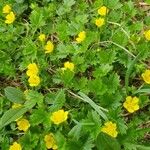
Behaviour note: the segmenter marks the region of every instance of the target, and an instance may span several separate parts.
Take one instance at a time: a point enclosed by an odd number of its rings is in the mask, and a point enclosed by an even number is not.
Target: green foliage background
[[[76,0],[1,0],[0,5],[0,87],[1,91],[0,100],[0,114],[1,118],[0,127],[0,148],[3,150],[8,150],[10,143],[15,140],[19,140],[24,150],[32,150],[37,149],[42,150],[46,150],[45,144],[43,139],[45,134],[52,132],[56,139],[59,150],[117,150],[121,149],[130,150],[150,150],[149,137],[150,126],[149,121],[150,112],[149,101],[150,86],[144,84],[141,78],[141,73],[149,66],[150,52],[150,43],[144,38],[143,34],[144,30],[150,28],[149,10],[150,6],[140,6],[140,0]],[[41,82],[40,86],[31,89],[27,81],[27,77],[25,73],[27,65],[33,61],[39,66]],[[124,109],[122,105],[127,95],[136,96],[140,98],[140,110],[133,114],[128,114]],[[49,118],[52,112],[62,109],[69,111],[69,119],[61,125],[57,126],[51,123]],[[100,129],[106,120],[111,120],[117,124],[119,135],[114,139],[104,134],[100,133]],[[5,4],[11,4],[16,15],[16,19],[14,23],[10,25],[4,24],[4,16],[2,13],[2,9]],[[46,34],[48,39],[52,40],[55,47],[53,53],[49,54],[44,54],[43,45],[37,40],[40,33]],[[97,11],[99,7],[105,5],[111,10],[106,17],[106,24],[100,28],[96,28],[95,19],[99,17]],[[24,134],[17,131],[15,120],[23,115],[28,119],[31,125],[29,131]],[[75,65],[75,71],[62,74],[60,69],[65,61],[72,61]],[[75,39],[79,32],[86,31],[86,40],[80,44],[75,43]],[[23,104],[23,108],[13,110],[11,108],[12,102]],[[26,96],[22,92],[29,88],[30,90]]]

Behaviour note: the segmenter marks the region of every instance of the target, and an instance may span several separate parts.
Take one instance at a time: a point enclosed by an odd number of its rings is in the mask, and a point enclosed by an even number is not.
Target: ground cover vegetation
[[[44,150],[48,149],[57,150],[150,150],[150,103],[149,99],[150,89],[150,0],[47,0],[1,0],[0,3],[0,100],[0,150]]]

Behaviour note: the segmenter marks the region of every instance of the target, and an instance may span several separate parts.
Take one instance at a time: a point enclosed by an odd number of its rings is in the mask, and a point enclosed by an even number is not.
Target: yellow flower
[[[44,139],[46,146],[47,149],[51,149],[55,150],[59,147],[56,145],[56,142],[52,133],[51,133],[47,135],[45,135]]]
[[[13,110],[14,109],[22,107],[22,104],[16,103],[15,102],[12,106]]]
[[[24,118],[17,120],[17,125],[19,130],[24,130],[22,131],[26,132],[30,126],[30,124],[28,120],[26,119],[22,119]]]
[[[26,73],[27,75],[28,76],[37,75],[39,70],[38,69],[37,65],[34,63],[30,63],[27,68],[28,69]]]
[[[15,14],[11,11],[6,17],[5,23],[8,24],[10,24],[14,22],[15,20]]]
[[[150,70],[146,70],[142,75],[143,80],[148,84],[150,84]]]
[[[150,30],[148,30],[144,32],[144,35],[147,40],[150,41]]]
[[[117,127],[115,123],[113,123],[110,121],[109,121],[105,123],[101,130],[103,132],[115,138],[115,136],[116,138],[118,134],[117,130]]]
[[[71,70],[69,71],[74,71],[74,64],[68,61],[64,63],[64,68],[62,68],[63,71],[67,69]]]
[[[46,38],[45,34],[40,34],[38,38],[41,42],[45,41]]]
[[[7,6],[6,4],[3,8],[3,13],[7,14],[10,13],[11,9],[11,6],[7,4]]]
[[[83,41],[84,41],[84,40],[86,37],[86,33],[87,32],[83,31],[79,33],[77,38],[76,39],[77,42],[80,43]]]
[[[14,142],[13,145],[10,146],[9,150],[22,150],[22,148],[20,144],[16,142]]]
[[[45,53],[49,53],[53,52],[54,46],[52,42],[50,41],[48,41],[44,48],[45,49]]]
[[[131,98],[133,97],[129,96],[125,99],[127,100],[123,103],[124,108],[126,108],[129,113],[132,113],[138,110],[139,108],[139,103],[138,105],[139,101],[139,98],[135,97]]]
[[[29,77],[28,81],[30,86],[38,86],[40,83],[40,77],[36,75],[33,75]]]
[[[95,22],[96,26],[100,27],[104,25],[105,23],[105,19],[103,18],[98,18],[100,19],[96,19]]]
[[[51,117],[52,118],[50,118],[52,122],[53,120],[53,123],[58,125],[59,124],[67,120],[68,116],[68,111],[65,112],[64,110],[59,110],[55,112],[54,112]]]
[[[100,16],[105,16],[109,11],[109,9],[105,6],[103,6],[98,9],[98,14],[102,15]]]

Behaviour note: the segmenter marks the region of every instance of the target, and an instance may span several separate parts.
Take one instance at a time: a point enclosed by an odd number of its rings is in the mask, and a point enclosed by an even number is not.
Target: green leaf
[[[104,0],[104,3],[107,7],[115,9],[113,8],[116,7],[119,2],[119,0]]]
[[[27,38],[26,40],[25,38],[25,43],[23,51],[23,55],[31,55],[33,59],[34,58],[36,57],[37,49],[36,44],[29,38]]]
[[[127,142],[129,143],[124,143],[125,150],[149,150],[150,148],[150,146],[140,145],[135,143],[131,143]]]
[[[90,91],[97,94],[98,95],[102,95],[106,93],[107,92],[107,88],[106,84],[103,84],[103,80],[102,82],[101,78],[98,78],[94,80],[89,80],[88,83],[88,87]]]
[[[57,141],[58,149],[61,150],[67,150],[65,148],[66,144],[66,140],[64,136],[65,135],[61,135],[63,134],[58,131],[55,135],[56,141]]]
[[[111,94],[116,92],[117,88],[119,87],[120,81],[119,77],[117,73],[112,73],[109,77],[109,78],[104,81],[106,82],[108,91],[107,92]]]
[[[84,132],[89,132],[92,138],[93,136],[94,140],[98,135],[100,131],[101,121],[99,114],[95,111],[89,111],[86,118],[84,120],[83,119],[81,123],[83,127]]]
[[[81,123],[79,123],[73,127],[68,134],[68,136],[72,138],[74,140],[78,140],[80,138],[80,134],[82,127]]]
[[[123,32],[119,31],[120,32],[116,32],[113,36],[112,38],[113,42],[114,42],[122,46],[126,46],[128,42],[128,38]]]
[[[134,94],[145,93],[146,94],[150,94],[150,88],[140,88],[142,89],[138,89],[138,90],[134,92]]]
[[[74,72],[71,71],[67,69],[68,70],[66,70],[62,73],[61,77],[63,81],[66,86],[70,86],[72,82],[71,82],[74,76]]]
[[[150,4],[150,0],[146,0],[147,3]]]
[[[130,63],[130,64],[126,72],[125,79],[125,83],[126,93],[128,96],[128,88],[129,82],[129,78],[134,66],[138,60],[140,58],[142,53],[139,53]]]
[[[87,96],[83,93],[81,92],[79,92],[79,95],[83,98],[81,99],[91,105],[92,108],[96,110],[95,111],[105,120],[109,120],[108,119],[106,115],[102,110],[107,111],[107,110],[99,106]]]
[[[82,149],[85,150],[92,150],[93,146],[94,148],[93,139],[89,137],[88,136],[85,142],[82,146]]]
[[[55,111],[59,109],[61,109],[65,102],[66,101],[65,96],[64,90],[61,90],[57,92],[55,99],[52,100],[52,104],[49,108],[49,109],[51,112]]]
[[[27,112],[28,108],[24,107],[20,107],[22,108],[13,109],[9,109],[11,110],[6,111],[0,120],[0,129],[1,129],[12,122],[16,120],[20,117],[26,112]]]
[[[23,103],[25,99],[24,94],[21,90],[14,87],[7,87],[3,90],[5,91],[5,95],[8,99],[9,100],[14,103],[18,103],[22,104]]]
[[[31,122],[33,126],[36,125],[40,125],[38,124],[45,122],[43,121],[47,121],[49,115],[48,114],[44,109],[40,108],[36,110],[33,110],[32,115],[30,117]],[[43,117],[44,116],[46,117]]]
[[[94,70],[93,74],[95,78],[100,77],[102,77],[108,74],[108,72],[110,72],[111,71],[113,67],[111,65],[107,64],[102,64],[102,65],[95,69],[95,72]]]
[[[32,103],[37,103],[40,107],[43,103],[44,96],[40,93],[36,92],[38,91],[29,90],[26,95],[26,99],[29,101],[34,102]]]
[[[42,10],[38,9],[39,10],[34,10],[31,12],[30,19],[31,24],[34,29],[36,29],[44,25],[45,25],[45,20],[43,19],[43,15]]]
[[[66,13],[70,12],[72,8],[71,8],[75,3],[75,1],[73,0],[63,0],[63,5],[61,5],[57,11],[57,14],[60,15],[64,15]]]
[[[111,137],[106,134],[102,133],[100,133],[97,138],[96,141],[96,146],[98,150],[120,150],[121,149],[120,145],[116,139]]]

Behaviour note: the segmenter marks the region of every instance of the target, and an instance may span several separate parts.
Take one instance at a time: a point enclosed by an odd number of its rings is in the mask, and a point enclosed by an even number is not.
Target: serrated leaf
[[[98,150],[120,150],[121,149],[120,145],[116,139],[111,137],[106,134],[102,133],[100,133],[97,138],[96,141],[96,146]]]
[[[113,92],[114,94],[117,89],[119,85],[120,81],[120,80],[119,76],[115,73],[114,73],[110,75],[108,79],[109,80],[105,80],[107,85],[108,91],[108,93],[111,93],[112,94]]]
[[[57,142],[58,148],[60,150],[66,150],[65,145],[66,147],[66,140],[63,134],[58,131],[55,135],[55,138]]]
[[[23,103],[25,99],[24,94],[21,90],[14,87],[7,87],[3,90],[5,91],[5,95],[7,98],[9,100],[14,103],[18,103],[22,104]]]
[[[52,102],[52,104],[49,108],[49,109],[51,112],[55,111],[59,109],[61,109],[65,102],[66,101],[65,96],[64,90],[59,90],[61,91],[58,91],[55,98]]]
[[[38,91],[29,90],[26,95],[26,99],[29,101],[34,102],[32,103],[37,103],[39,106],[42,105],[44,97],[42,94],[37,92]]]
[[[109,8],[113,8],[114,10],[114,8],[119,2],[119,0],[104,0],[104,4]]]
[[[68,136],[72,138],[74,140],[78,140],[80,138],[80,134],[82,127],[83,126],[79,123],[73,127],[68,134]]]
[[[38,10],[34,10],[31,12],[30,19],[30,20],[32,27],[36,29],[44,25],[45,25],[45,19],[44,21],[42,11]]]
[[[36,109],[38,110],[33,110],[32,115],[30,117],[31,122],[33,126],[36,125],[37,125],[45,121],[46,120],[47,120],[48,113],[42,109]],[[43,117],[44,116],[46,117]]]

